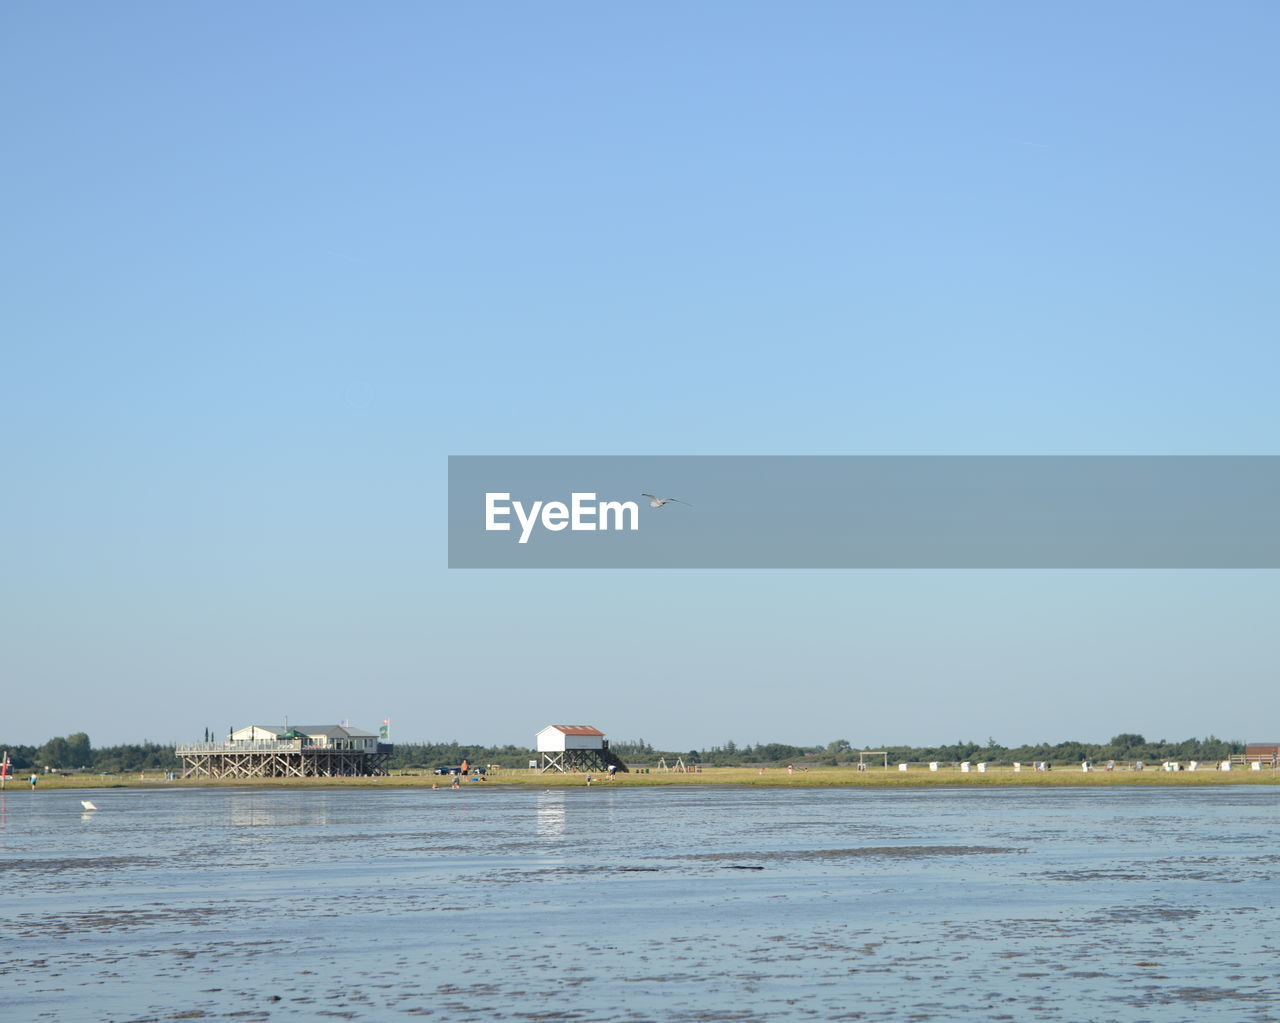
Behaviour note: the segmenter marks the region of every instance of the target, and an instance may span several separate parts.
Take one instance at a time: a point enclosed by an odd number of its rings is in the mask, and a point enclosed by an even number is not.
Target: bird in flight
[[[651,494],[646,493],[641,495],[650,498],[650,507],[657,508],[669,503],[680,503],[692,507],[688,502],[673,498],[661,498]]]

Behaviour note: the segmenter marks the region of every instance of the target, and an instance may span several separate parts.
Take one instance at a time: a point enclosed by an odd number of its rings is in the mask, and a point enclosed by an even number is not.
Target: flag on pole
[[[389,741],[389,731],[391,722],[390,718],[384,718],[379,735],[380,741],[385,742]]]

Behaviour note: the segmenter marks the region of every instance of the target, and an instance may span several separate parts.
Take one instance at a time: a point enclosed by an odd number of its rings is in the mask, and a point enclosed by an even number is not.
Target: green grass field
[[[917,766],[905,772],[874,767],[865,771],[846,766],[799,768],[791,774],[784,768],[755,769],[741,768],[705,768],[697,772],[661,772],[620,774],[610,781],[593,772],[593,785],[621,788],[631,787],[728,785],[762,787],[952,787],[1063,786],[1084,787],[1133,786],[1280,785],[1280,773],[1269,767],[1258,772],[1237,767],[1228,772],[1212,770],[1169,772],[1159,769],[1138,772],[1125,770],[1083,772],[1078,768],[1056,768],[1048,772],[1016,771],[1009,767],[991,768],[985,773],[964,773],[953,767],[933,772]],[[41,775],[36,791],[94,788],[156,788],[218,786],[372,788],[448,788],[452,779],[423,773],[400,773],[378,778],[262,778],[254,779],[165,781],[162,776]],[[501,787],[548,788],[585,786],[585,773],[551,774],[512,770],[490,773],[487,781],[462,783],[467,790]],[[22,793],[32,791],[25,778],[9,778],[6,792]]]

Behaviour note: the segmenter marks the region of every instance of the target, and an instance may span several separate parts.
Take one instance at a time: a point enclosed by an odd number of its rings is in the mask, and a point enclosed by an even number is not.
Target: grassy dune
[[[1010,768],[991,768],[985,773],[964,773],[954,768],[932,772],[919,767],[904,772],[877,768],[863,772],[851,767],[814,767],[789,774],[785,768],[769,768],[763,773],[749,768],[707,768],[695,773],[658,772],[625,774],[592,783],[606,787],[691,786],[723,785],[797,788],[842,786],[881,787],[937,787],[1064,786],[1087,787],[1125,786],[1280,785],[1280,773],[1270,768],[1260,771],[1234,769],[1228,772],[1212,770],[1169,772],[1163,770],[1082,772],[1078,767],[1039,772],[1026,770],[1016,773]],[[36,792],[61,789],[108,788],[156,788],[212,786],[373,788],[448,788],[452,779],[432,775],[407,773],[377,778],[240,779],[229,781],[190,780],[165,781],[162,776],[41,776]],[[552,788],[585,786],[586,774],[544,774],[513,770],[490,773],[488,781],[463,783],[468,790],[502,787]],[[12,778],[6,790],[16,794],[31,792],[25,778]]]

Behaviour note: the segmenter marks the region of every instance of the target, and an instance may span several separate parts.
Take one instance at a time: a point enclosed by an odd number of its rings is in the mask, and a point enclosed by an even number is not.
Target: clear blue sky
[[[36,742],[83,729],[95,743],[186,739],[252,721],[393,721],[395,738],[527,743],[546,723],[583,723],[679,749],[736,741],[920,743],[1201,736],[1272,738],[1280,727],[1280,574],[1263,572],[450,572],[444,567],[447,454],[1278,454],[1278,9],[1273,3],[493,3],[7,3],[0,12],[3,220],[0,277],[0,680],[0,741]]]

